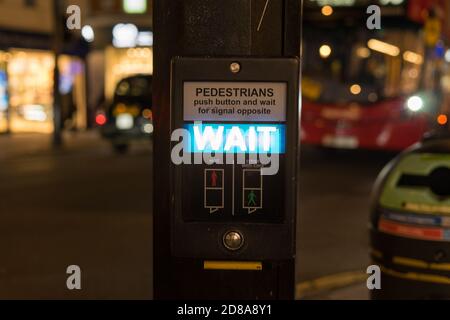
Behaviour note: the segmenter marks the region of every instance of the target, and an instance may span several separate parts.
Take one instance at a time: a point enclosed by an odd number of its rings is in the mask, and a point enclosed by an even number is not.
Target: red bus
[[[367,5],[344,7],[318,6],[316,1],[308,0],[305,4],[303,63],[302,141],[307,144],[337,148],[354,149],[358,148],[390,150],[402,150],[419,141],[434,124],[441,104],[440,71],[446,47],[442,41],[438,41],[435,47],[426,48],[424,39],[423,24],[411,20],[408,16],[407,4],[382,8],[382,28],[378,30],[370,30],[366,27],[367,13]],[[366,4],[368,0],[355,3]]]

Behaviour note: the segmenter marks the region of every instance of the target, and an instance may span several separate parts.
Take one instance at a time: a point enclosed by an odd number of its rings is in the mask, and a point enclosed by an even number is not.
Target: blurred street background
[[[152,299],[152,207],[153,201],[152,168],[155,157],[152,146],[153,120],[152,101],[153,47],[152,0],[110,0],[34,1],[2,0],[0,4],[0,299],[29,298]],[[382,168],[399,153],[418,142],[428,133],[446,129],[448,125],[450,82],[450,6],[448,1],[374,1],[382,7],[383,27],[380,31],[366,29],[366,9],[370,1],[321,1],[305,0],[303,56],[304,65],[303,86],[301,191],[297,246],[298,260],[297,272],[301,285],[322,277],[340,274],[362,274],[371,263],[368,227],[372,186]],[[66,267],[74,264],[82,268],[84,290],[69,292],[66,287]],[[344,297],[366,299],[368,294],[359,292]],[[66,23],[70,20],[74,30],[68,30]]]

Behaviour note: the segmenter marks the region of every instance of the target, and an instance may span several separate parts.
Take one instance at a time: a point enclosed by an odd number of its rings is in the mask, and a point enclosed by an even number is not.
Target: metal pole
[[[54,95],[53,108],[53,122],[54,126],[53,137],[53,146],[58,147],[62,146],[63,142],[62,137],[62,119],[61,100],[61,96],[59,90],[60,75],[58,63],[59,57],[63,50],[63,45],[64,41],[63,37],[64,33],[64,27],[65,27],[62,23],[62,14],[63,0],[53,0],[53,14],[54,20],[53,43],[53,48],[55,61],[54,74],[53,97]]]
[[[153,105],[155,129],[154,138],[154,298],[159,299],[294,299],[295,284],[295,260],[267,262],[271,266],[258,274],[221,272],[209,273],[204,271],[200,260],[175,258],[171,256],[170,233],[170,208],[172,203],[169,185],[170,147],[170,62],[174,56],[294,56],[300,56],[301,10],[301,0],[187,0],[181,1],[155,0],[153,17],[155,38],[154,55]]]

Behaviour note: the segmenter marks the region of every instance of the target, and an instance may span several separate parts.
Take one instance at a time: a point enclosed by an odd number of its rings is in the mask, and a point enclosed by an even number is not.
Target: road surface
[[[0,136],[0,299],[80,299],[152,299],[152,149],[149,143],[135,145],[129,154],[124,156],[115,155],[107,142],[100,139],[96,132],[66,134],[64,150],[51,151],[49,136],[31,135]],[[298,248],[298,272],[301,282],[342,272],[365,270],[369,262],[368,253],[367,220],[370,190],[377,173],[392,155],[361,152],[327,152],[304,147],[301,173],[302,193],[298,226],[300,233]],[[77,264],[82,270],[82,291],[68,291],[66,287],[66,267]]]

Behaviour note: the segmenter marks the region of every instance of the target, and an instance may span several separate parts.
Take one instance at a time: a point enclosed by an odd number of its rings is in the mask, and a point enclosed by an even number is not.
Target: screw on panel
[[[241,65],[237,62],[232,62],[234,63],[231,63],[230,67],[230,71],[235,74],[239,73],[241,69]]]

